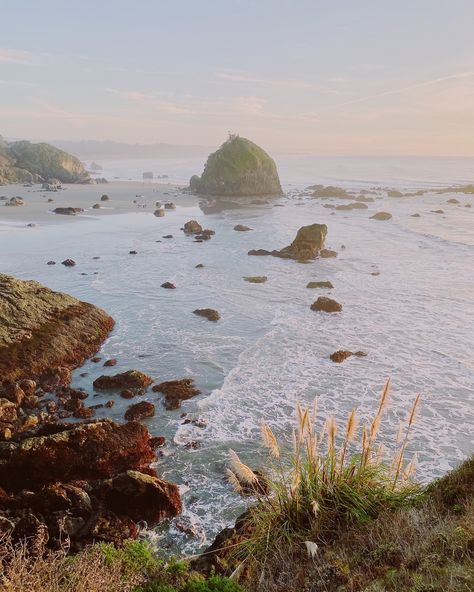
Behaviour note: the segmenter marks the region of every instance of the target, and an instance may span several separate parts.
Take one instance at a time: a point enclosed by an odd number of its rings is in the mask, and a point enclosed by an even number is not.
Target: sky
[[[83,0],[78,3],[48,0],[1,1],[0,74],[0,132],[4,137],[51,141],[88,139],[146,143],[220,145],[230,131],[252,139],[270,151],[330,155],[474,155],[474,0],[134,0]]]

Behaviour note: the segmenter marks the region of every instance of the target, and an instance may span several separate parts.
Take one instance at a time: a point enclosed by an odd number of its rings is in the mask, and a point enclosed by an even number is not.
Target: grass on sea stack
[[[421,489],[411,478],[415,469],[416,456],[406,463],[405,456],[407,444],[421,398],[416,397],[409,414],[406,426],[401,428],[397,438],[398,448],[393,458],[386,458],[383,445],[377,442],[381,420],[389,402],[390,380],[385,386],[373,420],[360,428],[356,409],[352,410],[344,426],[339,427],[334,417],[328,419],[318,428],[316,401],[312,410],[297,404],[297,424],[293,434],[293,446],[291,451],[283,450],[269,426],[262,423],[262,437],[270,459],[267,493],[260,495],[258,502],[249,512],[249,536],[236,546],[235,555],[242,563],[265,571],[266,560],[280,549],[306,549],[309,556],[316,556],[319,546],[333,540],[341,530],[351,526],[367,524],[385,510],[399,508],[412,503],[421,493]],[[258,476],[241,461],[235,452],[231,451],[231,468],[228,473],[229,479],[237,489],[244,483],[251,485],[257,483]],[[337,438],[340,430],[343,437]]]

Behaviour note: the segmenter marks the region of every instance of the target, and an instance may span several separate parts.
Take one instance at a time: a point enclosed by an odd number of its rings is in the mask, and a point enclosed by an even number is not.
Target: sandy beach
[[[196,198],[182,192],[183,186],[167,184],[119,181],[103,184],[75,184],[63,185],[63,189],[53,192],[43,190],[39,184],[29,188],[19,184],[7,185],[0,187],[0,197],[5,196],[8,200],[16,195],[24,201],[24,205],[11,207],[5,206],[6,200],[0,201],[0,232],[16,227],[23,227],[29,224],[41,225],[50,224],[61,224],[73,221],[98,218],[106,215],[139,211],[153,211],[157,208],[156,203],[174,202],[182,206],[196,204]],[[85,211],[75,215],[67,215],[55,214],[53,210],[59,207],[81,208]],[[101,201],[101,196],[105,194],[109,196],[109,201]],[[100,204],[100,209],[93,209],[94,204]]]

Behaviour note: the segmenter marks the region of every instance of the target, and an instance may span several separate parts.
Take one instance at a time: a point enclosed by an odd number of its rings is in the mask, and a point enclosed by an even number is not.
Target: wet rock
[[[422,216],[418,213],[415,213],[411,215],[411,217],[415,217],[417,218]]]
[[[264,283],[268,280],[267,276],[244,276],[243,278],[246,282],[253,283]]]
[[[165,283],[161,284],[161,287],[167,289],[176,289],[176,285],[170,282],[163,282]]]
[[[131,250],[130,249],[129,254],[134,255],[138,254],[139,253],[135,250]]]
[[[72,267],[76,265],[76,262],[74,260],[70,259],[67,259],[61,262],[62,264],[63,265],[67,267]]]
[[[197,234],[201,233],[203,229],[202,228],[200,224],[195,220],[191,220],[191,221],[185,223],[183,229],[186,234]]]
[[[392,216],[390,213],[380,211],[382,212],[378,212],[369,218],[372,219],[377,220],[384,221],[388,220],[392,218]]]
[[[10,206],[14,207],[17,206],[22,206],[24,205],[24,201],[22,198],[18,197],[11,197],[5,204],[5,206]]]
[[[144,388],[152,384],[153,380],[151,377],[137,370],[131,370],[111,376],[102,375],[93,382],[93,387],[100,390],[117,389],[125,389]]]
[[[158,392],[164,395],[164,402],[166,409],[171,410],[177,409],[181,406],[181,402],[200,394],[200,391],[195,387],[193,379],[186,378],[184,379],[172,380],[163,382],[152,387],[152,392]]]
[[[102,359],[103,358],[99,356],[95,356],[91,358],[91,362],[96,363],[100,362]]]
[[[252,231],[253,229],[249,227],[244,225],[239,224],[235,226],[234,225],[234,230],[237,231],[243,232]]]
[[[344,189],[339,187],[331,186],[313,186],[317,188],[313,192],[313,197],[327,197],[346,198],[346,199],[352,196]]]
[[[270,254],[274,256],[299,260],[314,259],[323,247],[327,232],[327,226],[324,224],[314,224],[302,227],[298,231],[295,239],[289,246],[279,251],[274,251]]]
[[[56,265],[56,262],[51,260],[47,262],[47,265],[51,266],[52,265]]]
[[[150,444],[151,448],[155,449],[161,447],[163,447],[166,443],[166,438],[162,436],[158,436],[156,437],[152,437],[150,440]]]
[[[93,205],[92,208],[95,209],[101,209],[102,206],[99,204],[97,203]]]
[[[192,312],[196,315],[201,316],[206,318],[210,321],[218,321],[220,318],[220,314],[216,310],[208,308],[203,308],[205,309],[196,309]]]
[[[322,249],[319,254],[321,258],[333,258],[337,257],[337,252],[333,250],[326,249]]]
[[[173,235],[169,234],[167,235],[165,235],[161,238],[168,239],[172,239],[173,237]]]
[[[194,267],[197,269],[204,268],[204,264],[200,263],[201,264],[198,264]]]
[[[123,389],[120,393],[121,398],[130,399],[136,396],[136,394],[134,390],[130,389]]]
[[[306,288],[311,289],[321,289],[323,288],[330,289],[334,288],[333,284],[329,281],[311,281],[307,284]]]
[[[155,406],[151,403],[146,401],[142,401],[129,406],[124,416],[127,421],[140,421],[146,418],[151,417],[155,415]]]
[[[339,312],[342,311],[342,305],[336,301],[327,297],[321,296],[310,306],[311,310],[316,311],[321,311],[329,313]]]
[[[256,249],[248,251],[248,255],[255,256],[268,256],[272,255],[272,252],[262,249]]]
[[[176,205],[172,202],[169,202],[164,204],[164,208],[168,210],[174,210],[176,209]]]
[[[103,365],[105,367],[112,367],[118,364],[116,359],[109,359],[105,361]]]
[[[110,197],[108,195],[104,194],[101,197],[101,201],[103,202],[110,201]]]
[[[54,214],[65,215],[70,215],[74,216],[84,211],[84,209],[82,208],[66,207],[58,207],[53,210]]]
[[[338,350],[330,355],[331,362],[332,361],[336,363],[341,363],[351,356],[364,357],[367,355],[365,352],[359,351],[355,352],[344,350]]]
[[[164,217],[165,215],[165,210],[160,208],[160,209],[155,210],[153,214],[154,214],[155,217]]]

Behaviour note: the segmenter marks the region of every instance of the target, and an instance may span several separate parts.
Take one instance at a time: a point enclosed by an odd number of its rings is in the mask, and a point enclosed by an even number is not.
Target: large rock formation
[[[90,304],[82,302],[70,296],[53,291],[34,281],[23,281],[4,274],[0,274],[0,385],[26,378],[37,378],[62,368],[73,368],[82,364],[86,358],[96,352],[114,326],[114,320],[102,310]]]
[[[6,142],[0,137],[0,183],[31,182],[39,182],[53,178],[65,183],[90,183],[90,177],[79,159],[47,143],[34,144],[27,141]]]
[[[282,194],[280,182],[275,163],[264,150],[252,142],[237,135],[230,135],[228,140],[215,152],[208,157],[202,176],[193,176],[190,181],[190,190],[200,194],[230,196]]]
[[[327,226],[324,224],[318,224],[314,224],[302,227],[298,231],[296,237],[290,245],[280,250],[267,251],[262,249],[248,251],[248,255],[262,256],[271,255],[276,257],[299,260],[315,259],[322,250],[327,233]]]

